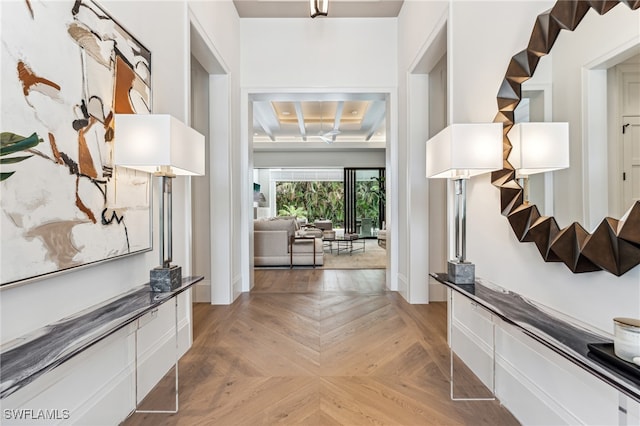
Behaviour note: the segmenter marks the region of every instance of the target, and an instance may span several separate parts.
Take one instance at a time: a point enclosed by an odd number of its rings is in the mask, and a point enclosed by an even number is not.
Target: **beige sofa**
[[[324,264],[323,245],[322,238],[294,238],[301,237],[296,220],[291,218],[268,218],[254,221],[254,266],[288,266],[305,265],[312,266],[314,262],[314,244],[315,246],[315,265],[320,266]],[[293,249],[293,255],[289,252]]]

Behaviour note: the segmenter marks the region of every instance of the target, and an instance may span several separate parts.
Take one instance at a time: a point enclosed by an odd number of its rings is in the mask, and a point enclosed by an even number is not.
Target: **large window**
[[[384,215],[385,209],[385,168],[344,168],[345,206],[345,227],[348,232],[356,233],[362,238],[376,237],[378,231],[382,226],[385,219]]]
[[[342,168],[304,169],[283,168],[281,169],[254,169],[254,183],[259,185],[262,197],[258,193],[257,212],[257,217],[268,217],[280,215],[295,215],[299,217],[304,217],[310,222],[322,219],[331,220],[335,226],[344,226],[344,199],[343,172]]]
[[[276,192],[276,208],[279,214],[283,215],[300,213],[310,222],[317,220],[331,220],[335,227],[343,227],[344,223],[344,188],[341,181],[280,181],[275,184]]]
[[[261,193],[256,199],[257,217],[284,215],[291,215],[305,218],[311,223],[317,220],[331,220],[334,228],[344,228],[345,232],[356,233],[362,238],[371,238],[376,237],[384,222],[385,200],[385,168],[348,168],[342,169],[335,168],[331,169],[255,169],[254,180]]]

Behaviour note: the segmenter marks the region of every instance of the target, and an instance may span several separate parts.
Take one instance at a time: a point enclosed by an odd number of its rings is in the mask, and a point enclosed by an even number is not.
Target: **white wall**
[[[431,112],[429,106],[429,97],[432,96],[428,73],[436,64],[445,50],[434,53],[440,49],[436,42],[440,28],[446,22],[448,2],[440,1],[407,1],[404,5],[398,18],[398,73],[399,101],[398,188],[396,192],[398,206],[397,231],[391,235],[392,241],[398,245],[399,258],[397,275],[398,289],[411,303],[426,303],[430,300],[428,278],[430,255],[429,248],[432,236],[429,226],[430,185],[426,178],[425,165],[425,143],[433,126],[429,119]]]
[[[385,155],[384,150],[354,151],[337,151],[323,151],[299,152],[288,152],[284,153],[276,151],[266,151],[254,152],[254,168],[299,167],[302,165],[313,168],[336,167],[385,167]]]
[[[397,41],[396,32],[396,20],[391,18],[329,19],[260,19],[242,19],[241,26],[242,88],[264,88],[268,87],[285,88],[381,88],[394,87],[396,83],[396,71],[392,65],[396,58]]]
[[[130,326],[114,335],[2,401],[3,408],[53,408],[70,410],[71,417],[65,424],[118,424],[134,408],[132,371],[134,359],[134,329]],[[148,281],[150,269],[159,264],[158,251],[154,251],[109,262],[0,291],[1,339],[5,342],[83,309],[102,302]],[[189,23],[187,3],[180,1],[105,1],[100,3],[115,19],[145,45],[152,53],[152,84],[153,112],[168,113],[189,123]],[[140,390],[144,393],[155,384],[173,362],[173,304],[168,304],[158,311],[156,319],[144,319],[148,323],[140,332],[139,358],[142,362]],[[194,7],[209,11],[198,15],[210,37],[236,73],[239,69],[238,42],[239,19],[231,1],[217,1],[210,5],[194,2]],[[191,252],[188,219],[191,215],[189,185],[187,178],[177,178],[174,185],[174,262],[183,266],[183,274],[189,276]],[[179,297],[180,352],[186,351],[191,344],[191,298],[188,292]],[[22,3],[1,2],[2,19],[11,16],[8,11],[11,6],[24,7]],[[46,35],[33,34],[42,39],[42,49],[56,49],[46,45]],[[154,200],[159,200],[159,189],[157,183],[154,187]],[[157,224],[158,214],[155,210],[153,224]],[[157,232],[154,228],[154,241],[158,241]],[[235,101],[238,93],[236,80]]]
[[[204,67],[208,78],[209,111],[208,156],[209,162],[208,191],[198,195],[198,201],[209,205],[209,227],[204,226],[197,231],[207,236],[194,245],[194,251],[208,253],[208,261],[211,274],[197,290],[198,301],[209,301],[214,304],[229,304],[240,294],[242,280],[240,265],[242,243],[239,238],[242,209],[240,202],[243,184],[241,168],[236,165],[241,161],[239,151],[239,93],[238,89],[240,61],[239,36],[240,21],[236,16],[235,7],[231,1],[200,2],[190,2],[192,31],[191,50]]]
[[[210,173],[208,177],[210,190],[206,200],[210,207],[210,237],[193,246],[195,251],[210,251],[210,289],[199,293],[205,300],[209,292],[211,304],[229,304],[240,294],[242,279],[241,268],[242,242],[239,237],[242,211],[240,200],[244,183],[240,165],[242,156],[240,152],[239,110],[240,40],[240,21],[231,0],[205,2],[201,1],[190,2],[190,17],[193,28],[192,50],[209,75],[209,159]],[[208,240],[211,247],[204,247]]]
[[[211,215],[210,202],[210,184],[211,170],[210,161],[206,161],[205,176],[192,178],[192,191],[193,207],[192,212],[193,230],[193,274],[206,277],[194,286],[193,296],[194,302],[211,303],[211,232],[210,219]],[[211,158],[211,144],[209,120],[210,116],[209,103],[209,74],[203,67],[197,59],[191,56],[191,126],[205,136],[205,158]]]
[[[442,201],[446,199],[447,184],[446,180],[438,179],[428,180],[429,190],[428,208],[429,212],[429,265],[430,271],[445,271],[447,267],[447,205]],[[447,57],[446,54],[429,74],[429,137],[433,136],[447,126],[448,101],[447,94]],[[434,301],[441,301],[446,300],[446,291],[436,280],[429,279],[429,300]]]

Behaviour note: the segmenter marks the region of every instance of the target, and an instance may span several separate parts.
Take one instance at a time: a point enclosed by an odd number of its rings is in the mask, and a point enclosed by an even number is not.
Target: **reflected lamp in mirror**
[[[524,203],[529,203],[529,176],[533,174],[542,173],[569,168],[569,137],[568,122],[523,122],[515,124],[509,132],[508,137],[512,145],[512,150],[509,156],[509,161],[516,171],[516,176],[523,190]]]
[[[452,179],[455,184],[455,254],[456,258],[448,262],[448,280],[457,284],[473,284],[475,280],[475,265],[466,259],[466,179],[474,176],[501,169],[503,165],[503,127],[501,123],[470,123],[466,124],[451,124],[426,142],[426,178],[445,178]]]
[[[162,194],[160,198],[159,231],[160,265],[150,271],[150,285],[153,292],[165,292],[174,290],[182,285],[182,271],[180,266],[172,265],[172,178],[178,175],[196,176],[205,175],[205,147],[204,136],[170,115],[162,114],[114,114],[114,163],[119,166],[154,174],[162,180]]]

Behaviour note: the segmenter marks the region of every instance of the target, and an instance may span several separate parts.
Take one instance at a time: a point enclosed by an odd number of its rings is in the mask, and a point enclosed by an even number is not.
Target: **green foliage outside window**
[[[278,211],[278,215],[281,216],[292,216],[298,218],[306,218],[308,214],[308,212],[301,207],[297,207],[293,205],[288,205]]]
[[[372,178],[368,181],[356,181],[356,216],[358,219],[363,218],[373,218],[373,224],[377,226],[379,215],[379,205],[380,195],[379,186],[375,179],[377,178]]]
[[[294,182],[278,182],[276,185],[276,209],[279,213],[282,210],[300,209],[307,212],[307,218],[310,223],[316,220],[327,219],[332,221],[335,227],[344,225],[344,190],[342,182],[332,181],[298,181]]]
[[[309,222],[325,219],[331,220],[335,227],[344,227],[344,189],[343,182],[331,181],[304,181],[286,182],[276,183],[276,209],[280,215],[287,215],[306,216]],[[384,178],[371,178],[371,180],[356,181],[356,218],[372,218],[374,226],[378,226],[379,216],[379,204],[380,200],[384,201]],[[306,211],[306,215],[295,212]]]

